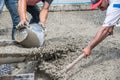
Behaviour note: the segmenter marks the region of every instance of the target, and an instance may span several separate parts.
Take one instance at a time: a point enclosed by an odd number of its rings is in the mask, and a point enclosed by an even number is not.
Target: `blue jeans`
[[[13,25],[12,30],[12,40],[14,40],[14,32],[16,31],[16,27],[18,24],[20,20],[18,12],[18,0],[5,0],[5,4],[10,13],[12,20]]]
[[[4,4],[4,0],[0,0],[0,14],[2,12]]]

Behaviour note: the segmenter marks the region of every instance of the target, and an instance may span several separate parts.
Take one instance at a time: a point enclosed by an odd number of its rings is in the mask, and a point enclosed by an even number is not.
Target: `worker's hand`
[[[20,21],[18,25],[17,24],[16,29],[20,29],[25,27],[29,27],[29,24],[27,20],[22,20],[24,21]]]
[[[86,57],[90,55],[91,53],[91,49],[86,47],[86,49],[85,47],[82,51],[82,53],[86,55]]]
[[[108,31],[108,35],[113,35],[113,31],[114,27],[110,27]]]

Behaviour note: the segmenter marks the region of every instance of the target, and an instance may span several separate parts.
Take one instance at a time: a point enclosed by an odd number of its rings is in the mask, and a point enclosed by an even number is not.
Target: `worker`
[[[102,26],[98,31],[93,39],[82,51],[82,53],[86,55],[87,56],[89,56],[90,55],[93,48],[94,48],[101,42],[107,37],[105,36],[113,35],[114,26],[116,25],[120,18],[120,0],[91,0],[91,4],[92,3],[90,7],[91,11],[92,10],[96,8],[98,8],[103,11],[106,10],[106,16]]]
[[[51,4],[53,0],[19,0],[18,7],[19,14],[20,16],[20,22],[18,26],[18,28],[25,24],[28,25],[30,24],[28,23],[32,24],[31,23],[39,23],[39,21],[44,30],[46,29],[46,20],[48,16],[48,11]],[[26,15],[26,11],[28,11],[32,16],[32,20],[31,18],[30,22],[28,20]],[[42,9],[41,7],[41,12],[40,10],[40,6],[39,8],[37,4],[38,2],[42,2],[43,4]]]

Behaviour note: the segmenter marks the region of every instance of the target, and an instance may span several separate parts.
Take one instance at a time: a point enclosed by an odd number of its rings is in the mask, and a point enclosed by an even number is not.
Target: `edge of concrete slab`
[[[56,5],[52,5],[49,10],[49,11],[53,11],[51,12],[56,11],[71,11],[84,10],[91,10],[89,8],[90,4],[60,4]],[[4,7],[3,12],[8,11],[6,7]]]

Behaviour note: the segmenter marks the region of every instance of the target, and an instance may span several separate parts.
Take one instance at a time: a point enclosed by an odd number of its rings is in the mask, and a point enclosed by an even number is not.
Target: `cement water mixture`
[[[82,48],[84,48],[91,40],[94,36],[96,32],[100,27],[101,26],[105,16],[105,12],[101,12],[97,10],[93,11],[73,11],[63,12],[65,11],[57,12],[50,12],[49,15],[46,26],[47,26],[47,35],[45,39],[45,45],[41,48],[42,47],[36,48],[24,48],[19,45],[10,45],[0,46],[0,53],[9,53],[32,54],[36,54],[37,52],[36,58],[40,61],[38,65],[37,64],[37,69],[36,71],[38,80],[120,80],[120,43],[119,38],[120,40],[120,36],[119,30],[120,28],[116,27],[114,33],[113,37],[109,37],[93,50],[91,55],[87,58],[82,59],[79,63],[72,68],[69,72],[65,74],[59,75],[59,72],[67,65],[77,58],[81,53]],[[3,31],[0,30],[1,34],[0,36],[1,41],[3,39],[10,40],[11,35],[11,27],[12,25],[10,16],[8,12],[3,13],[0,16],[0,29],[5,30]],[[21,65],[23,65],[22,62]]]

